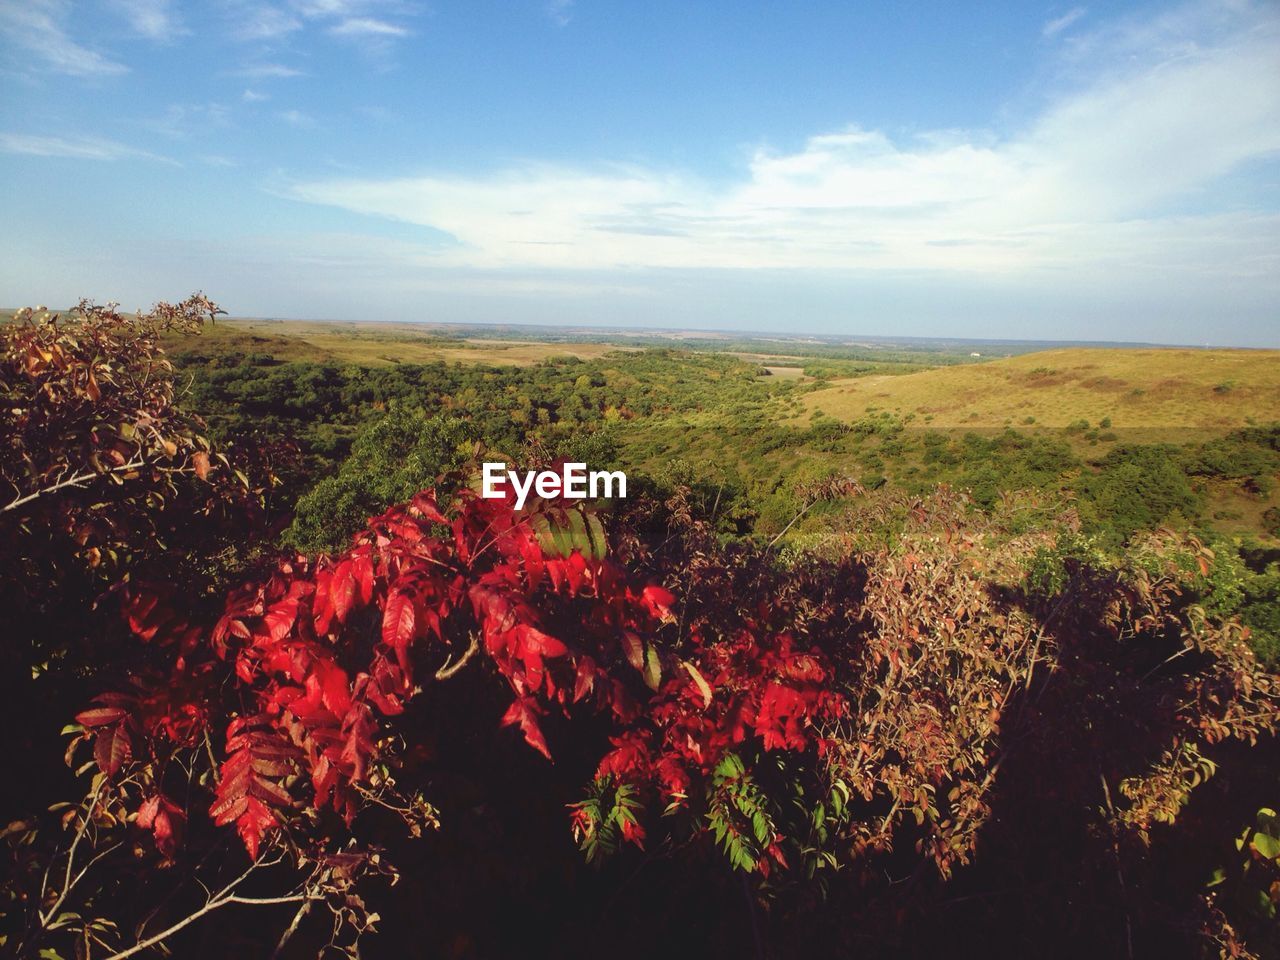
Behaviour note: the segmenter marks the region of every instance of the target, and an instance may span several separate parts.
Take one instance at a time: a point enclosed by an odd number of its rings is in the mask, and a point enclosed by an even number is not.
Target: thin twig
[[[271,956],[271,960],[278,960],[286,945],[298,929],[302,921],[310,910],[314,900],[308,899],[302,903],[289,925],[283,932]]]
[[[260,906],[290,903],[306,903],[322,898],[319,894],[306,891],[277,897],[245,897],[235,894],[234,890],[256,869],[278,863],[278,859],[270,862],[256,861],[243,873],[210,898],[203,907],[163,930],[138,942],[133,946],[109,956],[104,960],[125,960],[167,939],[204,916],[230,904],[256,905]]]
[[[479,635],[473,633],[468,648],[459,658],[456,662],[451,663],[447,660],[434,674],[436,680],[441,681],[449,679],[459,672],[479,650]]]
[[[135,460],[124,464],[101,471],[84,471],[27,495],[17,498],[0,508],[0,513],[9,512],[41,497],[50,494],[67,487],[80,487],[97,478],[111,474],[121,473],[147,466],[147,460]]]
[[[91,824],[93,812],[96,807],[106,781],[102,780],[95,790],[82,822],[77,831],[68,852],[68,858],[61,891],[55,902],[45,914],[39,916],[41,928],[46,927],[51,919],[56,916],[58,910],[66,899],[72,887],[83,875],[83,871],[73,881],[72,874],[76,849]]]

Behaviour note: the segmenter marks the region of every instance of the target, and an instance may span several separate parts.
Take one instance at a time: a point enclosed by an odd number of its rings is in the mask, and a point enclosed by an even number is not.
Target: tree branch
[[[305,886],[301,892],[277,897],[245,897],[234,894],[235,888],[255,870],[264,865],[261,861],[254,863],[242,874],[209,899],[204,906],[165,929],[140,941],[133,946],[109,956],[104,960],[124,960],[162,942],[203,917],[230,904],[256,905],[260,906],[293,903],[309,904],[324,897]],[[301,921],[301,912],[295,918],[294,925]]]
[[[479,638],[477,634],[473,634],[469,645],[467,649],[456,662],[451,663],[447,660],[434,674],[436,680],[442,681],[449,679],[458,673],[479,650]]]
[[[125,472],[147,466],[147,460],[133,460],[128,463],[107,469],[103,471],[83,471],[68,478],[24,496],[19,497],[0,508],[0,513],[9,512],[41,497],[68,487],[82,487],[90,481],[106,475]]]

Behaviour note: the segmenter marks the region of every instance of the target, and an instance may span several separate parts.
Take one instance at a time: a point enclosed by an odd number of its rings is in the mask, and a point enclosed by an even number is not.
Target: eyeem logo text
[[[626,498],[627,477],[623,471],[588,471],[585,463],[570,462],[564,463],[561,470],[525,471],[522,478],[519,472],[507,469],[507,464],[500,462],[483,462],[483,498],[505,498],[507,483],[516,494],[515,509],[522,509],[531,490],[543,499],[561,496],[571,499]]]

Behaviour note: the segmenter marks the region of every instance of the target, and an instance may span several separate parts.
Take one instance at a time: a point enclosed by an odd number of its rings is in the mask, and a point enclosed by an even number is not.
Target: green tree
[[[298,501],[292,526],[286,531],[285,542],[306,553],[339,548],[374,515],[426,487],[434,485],[438,477],[458,468],[473,453],[477,432],[470,422],[451,417],[429,415],[421,408],[396,405],[381,418],[362,427],[353,443],[351,453],[334,475],[322,479]]]
[[[1094,525],[1112,542],[1126,540],[1139,530],[1154,529],[1177,512],[1188,518],[1195,515],[1199,506],[1199,499],[1178,464],[1175,450],[1166,446],[1152,445],[1115,450],[1104,459],[1097,474],[1081,479],[1080,490]]]

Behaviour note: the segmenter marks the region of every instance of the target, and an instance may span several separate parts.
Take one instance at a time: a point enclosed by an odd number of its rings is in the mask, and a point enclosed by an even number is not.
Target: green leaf
[[[586,519],[588,532],[592,543],[592,550],[591,559],[602,560],[607,554],[607,542],[602,523],[594,513],[586,513]]]
[[[545,514],[539,513],[532,516],[530,523],[544,554],[550,556],[557,556],[558,547],[555,541],[550,522]]]
[[[761,844],[767,843],[770,838],[771,833],[767,819],[762,811],[757,810],[753,815],[751,819],[753,832],[757,841]]]
[[[682,664],[699,690],[703,698],[704,706],[709,706],[711,702],[713,694],[710,686],[698,669],[690,661],[682,661]]]
[[[568,526],[571,544],[573,548],[578,550],[584,557],[592,558],[592,545],[590,536],[587,529],[586,522],[581,512],[576,510],[570,510],[567,514]]]
[[[661,667],[656,649],[652,645],[648,645],[646,653],[646,658],[644,670],[644,679],[647,686],[654,691],[658,691],[661,681]]]
[[[1276,906],[1264,889],[1255,891],[1257,899],[1257,904],[1256,909],[1262,916],[1269,920],[1274,919],[1276,914]]]
[[[557,556],[564,558],[570,556],[574,548],[573,538],[568,524],[563,521],[563,514],[554,514],[549,518]]]
[[[1253,837],[1251,845],[1259,854],[1268,859],[1275,859],[1280,858],[1280,839],[1267,833],[1257,832]]]

